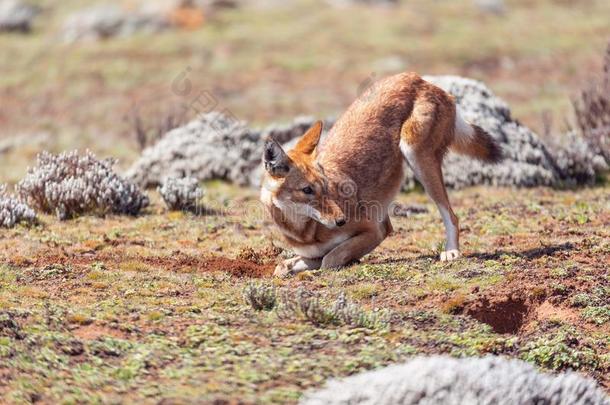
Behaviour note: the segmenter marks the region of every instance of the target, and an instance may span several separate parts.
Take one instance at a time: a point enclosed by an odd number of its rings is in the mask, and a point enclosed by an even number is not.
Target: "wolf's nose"
[[[340,227],[346,224],[346,220],[343,218],[339,219],[336,220],[336,225]]]

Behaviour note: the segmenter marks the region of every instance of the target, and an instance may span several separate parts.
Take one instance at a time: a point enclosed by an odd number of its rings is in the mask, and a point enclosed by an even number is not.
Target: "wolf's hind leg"
[[[459,222],[451,207],[443,180],[441,164],[443,159],[434,155],[426,155],[422,153],[416,153],[407,146],[400,145],[404,154],[417,179],[421,182],[430,198],[434,201],[439,211],[443,221],[446,232],[446,242],[445,251],[441,252],[440,257],[440,261],[450,261],[460,257],[459,244]]]
[[[363,232],[345,241],[337,246],[324,256],[322,261],[321,268],[325,269],[332,268],[339,268],[344,266],[351,262],[360,258],[374,250],[385,238],[385,228],[382,230],[379,226],[375,229]]]

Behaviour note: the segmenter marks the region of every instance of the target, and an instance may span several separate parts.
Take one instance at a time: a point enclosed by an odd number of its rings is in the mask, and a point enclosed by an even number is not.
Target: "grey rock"
[[[445,183],[452,188],[460,188],[480,184],[526,187],[539,186],[560,186],[580,184],[589,184],[595,181],[595,174],[601,170],[605,170],[594,156],[594,151],[584,142],[580,142],[575,138],[567,145],[550,148],[532,131],[512,118],[509,107],[503,100],[496,96],[481,82],[456,76],[426,76],[425,79],[444,89],[455,97],[458,107],[464,118],[486,130],[501,144],[505,155],[505,160],[497,165],[488,165],[469,158],[449,153],[444,164]],[[568,155],[572,160],[567,163]],[[574,152],[577,147],[579,152]]]
[[[0,31],[16,31],[25,33],[30,31],[33,20],[40,12],[40,8],[36,6],[17,0],[0,0]]]
[[[165,177],[179,178],[192,177],[198,180],[221,179],[244,185],[248,184],[248,177],[260,159],[255,156],[262,154],[262,143],[259,132],[251,130],[242,122],[216,112],[202,115],[197,119],[182,127],[177,128],[169,132],[153,146],[145,149],[141,157],[127,172],[127,176],[142,186],[149,187],[159,185]]]
[[[200,181],[214,179],[222,179],[241,185],[253,185],[259,182],[258,176],[262,173],[259,168],[263,150],[263,139],[268,136],[272,136],[280,142],[285,143],[302,135],[315,120],[305,117],[296,118],[291,124],[273,125],[259,130],[248,128],[245,123],[217,112],[213,112],[202,115],[197,119],[184,126],[168,132],[159,142],[143,151],[142,155],[125,175],[145,188],[159,185],[165,177],[181,178],[192,177]]]
[[[494,94],[481,82],[455,76],[427,76],[426,79],[444,89],[454,96],[463,117],[484,128],[502,145],[506,158],[502,163],[495,165],[484,164],[449,152],[444,164],[445,183],[452,188],[461,188],[481,184],[524,187],[543,186],[560,186],[593,183],[597,173],[607,169],[602,158],[597,156],[587,143],[574,136],[568,144],[548,146],[533,132],[512,118],[508,105]],[[143,186],[157,186],[165,176],[178,177],[192,176],[198,180],[221,179],[241,185],[258,186],[262,175],[261,161],[264,138],[271,136],[290,150],[294,143],[315,121],[312,117],[299,117],[287,124],[274,124],[262,129],[251,129],[243,122],[216,112],[202,115],[187,125],[170,131],[156,144],[146,149],[141,156],[128,171],[127,176]],[[415,183],[412,173],[407,173],[404,189],[412,188]],[[325,128],[330,128],[334,119],[326,119]]]
[[[507,8],[504,0],[474,0],[474,4],[478,7],[477,8],[483,12],[500,16],[505,15],[507,11]]]
[[[138,10],[126,10],[115,4],[100,4],[75,12],[67,17],[63,24],[62,35],[65,42],[72,42],[84,40],[90,40],[94,41],[114,37],[123,37],[130,36],[139,32],[152,33],[161,31],[169,27],[169,22],[166,15]]]
[[[444,356],[432,356],[430,357],[417,357],[407,363],[389,366],[378,370],[366,372],[340,380],[332,380],[327,383],[325,388],[305,396],[300,405],[416,405],[453,405],[466,404],[495,405],[532,404],[563,405],[609,405],[610,400],[593,381],[573,372],[552,375],[539,372],[531,365],[522,361],[494,356],[456,359]]]

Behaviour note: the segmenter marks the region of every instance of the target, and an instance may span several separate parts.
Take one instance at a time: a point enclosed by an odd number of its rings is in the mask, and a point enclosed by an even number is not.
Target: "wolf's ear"
[[[316,121],[300,139],[294,149],[305,154],[311,154],[315,149],[319,142],[323,127],[322,121]]]
[[[286,176],[290,168],[290,159],[279,144],[278,142],[271,138],[266,140],[264,147],[264,153],[263,160],[266,171],[273,176],[282,177]]]

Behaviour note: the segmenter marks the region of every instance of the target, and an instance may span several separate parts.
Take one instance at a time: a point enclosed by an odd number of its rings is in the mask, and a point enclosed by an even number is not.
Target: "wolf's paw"
[[[295,274],[302,271],[310,269],[301,257],[297,257],[285,260],[281,263],[277,265],[274,271],[274,277],[287,277]]]
[[[445,261],[452,261],[460,257],[461,255],[459,250],[455,249],[451,250],[441,252],[440,256],[440,260],[444,262]]]
[[[279,277],[286,277],[291,276],[304,271],[319,269],[320,267],[321,259],[312,259],[302,258],[298,256],[293,258],[285,260],[281,263],[277,265],[274,272],[274,276]]]
[[[294,261],[293,259],[289,259],[284,261],[276,266],[273,275],[276,277],[287,277],[291,275],[292,269],[294,265]]]

